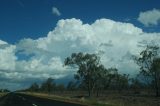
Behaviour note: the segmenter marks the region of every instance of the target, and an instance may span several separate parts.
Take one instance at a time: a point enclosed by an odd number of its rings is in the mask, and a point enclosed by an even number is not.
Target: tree
[[[124,75],[118,74],[117,81],[117,87],[119,92],[121,92],[123,89],[127,89],[129,85],[128,83],[129,79],[129,75],[127,74],[122,74]]]
[[[56,86],[56,90],[62,92],[66,89],[65,88],[64,84],[59,84]]]
[[[118,70],[115,68],[111,68],[107,69],[102,65],[101,64],[98,68],[99,71],[98,72],[96,75],[97,75],[97,80],[95,81],[96,85],[95,88],[97,89],[95,89],[97,93],[97,98],[99,95],[100,91],[102,91],[108,89],[113,83],[113,81],[118,74]]]
[[[129,85],[128,81],[129,83],[129,74],[120,74],[118,73],[118,69],[114,68],[110,68],[109,70],[108,68],[109,72],[107,79],[108,77],[108,82],[106,79],[107,83],[107,86],[111,88],[112,89],[117,89],[119,92],[123,90],[123,89],[127,89]]]
[[[153,83],[155,86],[156,92],[156,96],[160,96],[159,92],[160,88],[160,58],[155,58],[157,59],[154,59],[151,67],[153,79]]]
[[[39,90],[39,85],[36,83],[34,83],[30,86],[29,91],[35,92],[38,92]]]
[[[154,83],[154,87],[156,92],[156,96],[159,96],[159,90],[158,83],[160,78],[159,73],[160,73],[159,70],[160,70],[159,63],[160,65],[159,61],[160,61],[158,56],[158,52],[159,48],[158,46],[147,46],[146,49],[141,52],[139,57],[135,57],[136,62],[140,67],[140,73],[141,73],[146,77],[150,79],[149,81]]]
[[[51,78],[48,78],[43,84],[42,82],[41,89],[41,90],[49,93],[52,91],[53,91],[54,87],[55,87],[55,83],[53,81],[55,80]]]
[[[70,81],[67,86],[67,88],[66,86],[67,90],[71,91],[76,90],[77,86],[77,83],[76,83],[72,81]]]
[[[0,93],[3,92],[11,92],[7,89],[0,89]]]
[[[134,94],[139,94],[140,93],[140,89],[143,88],[144,88],[144,86],[142,82],[140,82],[139,78],[138,80],[138,75],[136,78],[131,78],[130,80],[131,82],[130,87],[134,92]]]
[[[89,53],[84,54],[80,52],[81,53],[72,53],[71,57],[67,57],[64,62],[65,65],[68,65],[72,67],[78,68],[78,70],[76,74],[75,75],[75,79],[80,80],[82,85],[83,83],[86,87],[88,91],[88,95],[91,96],[91,94],[95,88],[96,87],[96,83],[99,78],[101,78],[101,77],[100,73],[102,72],[101,69],[103,65],[100,64],[100,58],[95,54],[87,54]]]
[[[97,70],[94,77],[96,78],[94,84],[95,82],[95,89],[97,97],[99,96],[100,91],[101,91],[105,88],[108,76],[108,72],[106,68],[102,65],[100,65],[96,67],[96,71]]]
[[[108,89],[108,87],[115,88],[117,88],[117,79],[119,75],[118,73],[118,69],[114,68],[109,68],[108,70],[108,74],[106,78],[105,76],[105,84],[104,82],[105,86],[105,89]]]

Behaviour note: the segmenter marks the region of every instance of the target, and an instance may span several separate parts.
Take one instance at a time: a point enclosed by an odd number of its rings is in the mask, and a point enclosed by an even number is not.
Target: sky
[[[7,88],[11,90],[26,88],[33,82],[41,82],[49,77],[59,80],[62,82],[72,78],[76,70],[63,66],[63,62],[65,58],[71,55],[71,53],[78,52],[93,53],[97,53],[100,55],[102,64],[107,68],[115,67],[122,73],[133,75],[138,74],[139,68],[130,57],[133,55],[138,55],[141,50],[143,50],[145,45],[152,44],[160,45],[160,1],[158,0],[87,0],[0,0],[0,71],[0,88]]]

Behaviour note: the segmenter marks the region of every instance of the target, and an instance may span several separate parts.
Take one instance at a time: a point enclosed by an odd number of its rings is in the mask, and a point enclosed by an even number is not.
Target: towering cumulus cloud
[[[14,45],[10,45],[6,42],[0,40],[0,70],[15,70],[15,63],[16,59],[15,52],[16,46]]]
[[[83,23],[80,19],[74,19],[59,20],[55,29],[49,32],[47,36],[35,40],[31,39],[23,39],[19,41],[16,45],[10,45],[1,41],[0,45],[0,50],[2,51],[0,55],[0,64],[0,69],[1,67],[0,73],[3,77],[3,79],[9,80],[7,86],[14,84],[19,80],[19,85],[15,86],[21,86],[21,83],[29,83],[28,78],[31,81],[44,79],[45,78],[52,77],[56,79],[65,77],[69,75],[73,75],[76,71],[63,66],[63,62],[66,57],[71,55],[71,53],[75,52],[79,52],[98,53],[101,57],[102,64],[107,68],[114,67],[118,68],[120,72],[125,73],[129,73],[133,75],[138,72],[138,68],[131,58],[131,55],[137,55],[144,48],[143,46],[149,43],[160,45],[160,33],[147,33],[143,32],[140,28],[136,27],[132,24],[128,23],[117,22],[109,19],[100,19],[95,21],[94,23],[90,24]],[[14,78],[14,80],[10,81],[11,78]],[[10,61],[5,59],[10,58]],[[6,66],[3,64],[9,64]]]

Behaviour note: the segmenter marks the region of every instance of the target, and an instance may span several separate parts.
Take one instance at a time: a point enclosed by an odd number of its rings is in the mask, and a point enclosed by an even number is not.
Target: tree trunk
[[[90,97],[91,96],[91,92],[88,88],[88,96]]]
[[[91,77],[90,79],[91,75],[90,77],[90,72],[89,70],[88,77],[88,95],[90,98],[91,94]]]
[[[99,89],[97,89],[97,93],[96,96],[99,97]]]
[[[156,93],[156,97],[159,97],[160,95],[159,96],[159,91],[158,82],[157,73],[155,73],[155,87]]]
[[[159,97],[160,96],[159,93],[158,81],[156,79],[155,84],[156,96],[157,97]]]
[[[88,80],[88,94],[89,98],[91,95],[90,82],[89,78]]]

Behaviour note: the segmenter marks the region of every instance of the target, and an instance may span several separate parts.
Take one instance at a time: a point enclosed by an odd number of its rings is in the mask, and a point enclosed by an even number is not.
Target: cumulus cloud
[[[7,43],[7,42],[0,40],[0,45],[8,44]]]
[[[101,51],[103,51],[102,59],[102,63],[107,67],[118,67],[116,68],[123,67],[119,70],[122,72],[134,73],[134,69],[132,70],[124,69],[125,66],[130,62],[134,64],[132,60],[131,60],[129,56],[138,54],[142,49],[144,40],[147,44],[148,43],[152,41],[159,44],[158,42],[160,41],[159,33],[147,33],[143,32],[140,28],[136,27],[132,24],[128,23],[116,22],[112,20],[106,19],[101,19],[97,20],[92,24],[84,24],[81,20],[72,18],[74,19],[70,19],[62,20],[58,21],[56,28],[48,33],[47,37],[40,38],[36,40],[31,40],[26,39],[19,42],[25,42],[24,46],[19,48],[25,49],[26,53],[30,53],[30,52],[35,54],[34,58],[38,59],[41,58],[41,62],[44,63],[50,61],[51,57],[59,57],[62,63],[63,63],[65,57],[69,56],[71,53],[76,52],[82,52],[97,53]],[[32,44],[33,43],[34,44],[33,48],[27,47],[28,44]],[[134,68],[136,66],[132,67],[130,68]]]
[[[94,23],[90,24],[83,23],[80,19],[71,19],[59,20],[54,30],[50,31],[46,37],[42,37],[35,40],[31,39],[23,39],[19,41],[16,45],[10,45],[4,46],[5,44],[3,41],[1,49],[4,52],[0,58],[6,57],[1,63],[11,64],[10,68],[4,65],[0,64],[0,68],[5,69],[4,71],[0,71],[0,75],[4,78],[9,80],[13,78],[12,83],[16,82],[16,81],[28,83],[28,79],[33,80],[42,80],[51,77],[56,79],[65,77],[66,76],[74,74],[76,70],[67,67],[63,67],[63,62],[66,57],[71,55],[71,53],[77,52],[100,53],[102,65],[103,63],[106,68],[114,67],[118,68],[121,73],[128,73],[132,75],[137,73],[139,67],[135,64],[131,58],[131,55],[138,55],[141,50],[144,49],[144,45],[150,43],[154,43],[160,45],[160,33],[148,33],[144,32],[139,28],[130,23],[126,23],[118,22],[108,19],[97,19]],[[22,56],[28,56],[24,59],[19,58]],[[7,58],[11,58],[10,62]],[[10,71],[6,71],[7,69]]]
[[[15,51],[16,47],[15,45],[10,45],[3,41],[0,41],[0,70],[14,70],[15,68],[15,62],[17,58],[15,55]]]
[[[138,21],[145,25],[146,26],[154,25],[158,25],[160,22],[160,10],[156,9],[152,9],[154,10],[144,11],[146,12],[140,12],[138,19]]]
[[[59,8],[53,7],[52,9],[52,13],[57,16],[60,16],[61,14],[59,10],[57,9]]]

